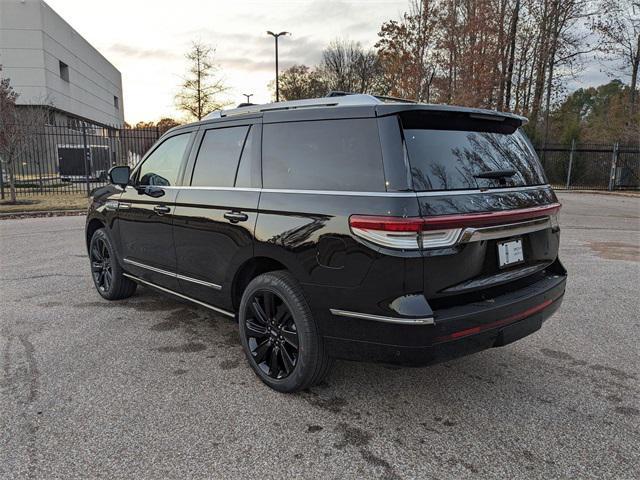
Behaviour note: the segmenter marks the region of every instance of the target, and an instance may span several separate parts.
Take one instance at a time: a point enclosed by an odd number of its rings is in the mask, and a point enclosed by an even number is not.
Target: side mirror
[[[109,170],[108,175],[109,181],[111,184],[118,185],[124,188],[128,185],[130,177],[130,166],[114,166]]]

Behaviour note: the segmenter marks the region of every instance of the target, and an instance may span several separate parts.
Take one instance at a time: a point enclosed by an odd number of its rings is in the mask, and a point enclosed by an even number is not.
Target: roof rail
[[[417,101],[409,99],[399,97],[378,95],[370,95],[383,102],[387,102],[410,103],[418,103]],[[360,95],[352,92],[340,91],[330,91],[327,95],[327,97],[339,97],[351,95]]]
[[[372,95],[364,94],[345,94],[343,95],[336,95],[319,98],[260,104],[249,105],[233,109],[215,111],[205,116],[204,120],[257,113],[271,111],[289,110],[307,108],[347,106],[373,106],[382,103],[381,100]]]

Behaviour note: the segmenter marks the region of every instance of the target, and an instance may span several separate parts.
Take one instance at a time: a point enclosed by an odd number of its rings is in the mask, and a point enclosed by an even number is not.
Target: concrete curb
[[[86,215],[87,211],[86,209],[77,209],[73,210],[61,210],[39,211],[8,212],[0,213],[0,220],[13,219],[36,218],[48,217],[65,216],[75,216]]]

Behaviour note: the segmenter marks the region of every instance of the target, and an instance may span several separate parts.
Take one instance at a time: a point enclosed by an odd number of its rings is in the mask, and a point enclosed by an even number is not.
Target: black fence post
[[[86,184],[86,192],[87,196],[90,196],[90,191],[89,162],[90,152],[87,143],[86,127],[86,123],[82,122],[83,149],[84,147],[84,165]]]
[[[565,187],[567,190],[570,189],[571,183],[571,175],[572,171],[574,154],[575,150],[575,139],[572,139],[570,152],[569,157],[568,171],[567,174],[566,185]]]
[[[608,191],[612,191],[615,187],[617,172],[617,164],[618,156],[619,144],[620,143],[616,142],[613,147],[613,151],[611,163],[611,168],[609,182]]]
[[[0,166],[0,199],[5,199],[4,179],[3,176],[3,168],[1,163]]]

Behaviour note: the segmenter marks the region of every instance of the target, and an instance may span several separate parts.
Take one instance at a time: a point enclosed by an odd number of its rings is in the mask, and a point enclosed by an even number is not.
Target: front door
[[[176,259],[172,228],[176,200],[180,178],[193,134],[189,132],[171,136],[158,145],[143,161],[133,173],[131,183],[121,195],[118,206],[117,227],[122,264],[125,270],[139,278],[172,290],[179,290],[176,274]]]

